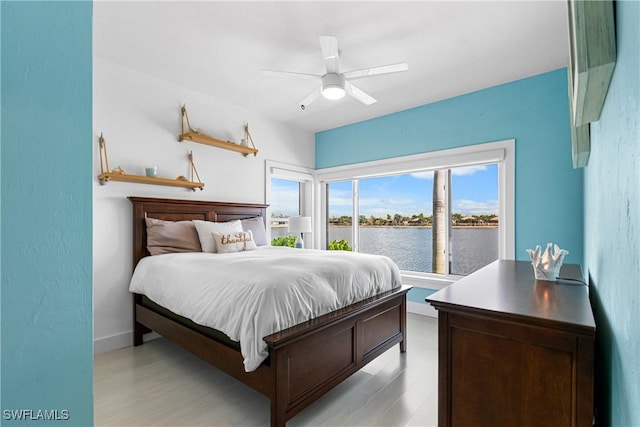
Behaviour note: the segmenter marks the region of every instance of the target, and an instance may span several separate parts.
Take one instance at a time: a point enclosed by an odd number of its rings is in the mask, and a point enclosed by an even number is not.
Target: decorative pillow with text
[[[239,232],[222,233],[212,232],[212,236],[216,243],[217,253],[229,253],[253,250],[258,249],[254,241],[253,236],[251,231],[241,231]]]

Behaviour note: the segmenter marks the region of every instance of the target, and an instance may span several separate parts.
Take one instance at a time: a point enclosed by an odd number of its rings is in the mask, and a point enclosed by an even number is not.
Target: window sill
[[[444,275],[402,270],[400,272],[404,284],[422,288],[440,290],[459,280],[465,276],[449,275]]]

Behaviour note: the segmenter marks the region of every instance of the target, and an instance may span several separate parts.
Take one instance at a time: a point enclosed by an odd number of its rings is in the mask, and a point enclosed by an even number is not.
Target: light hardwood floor
[[[270,404],[267,398],[164,339],[157,339],[138,347],[129,347],[94,357],[94,418],[96,426],[244,426],[268,426]],[[413,314],[408,314],[408,345],[406,354],[400,354],[397,345],[362,369],[288,422],[287,427],[314,426],[435,426],[437,422],[437,319]]]

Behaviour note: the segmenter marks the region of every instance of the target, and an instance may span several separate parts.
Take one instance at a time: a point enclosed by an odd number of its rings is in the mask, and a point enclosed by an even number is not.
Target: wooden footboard
[[[402,288],[349,307],[343,310],[281,332],[265,337],[271,351],[271,363],[275,371],[276,384],[274,394],[271,398],[271,427],[285,426],[286,421],[311,404],[327,392],[381,354],[396,344],[400,344],[400,350],[404,352],[406,348],[406,293],[409,288]]]

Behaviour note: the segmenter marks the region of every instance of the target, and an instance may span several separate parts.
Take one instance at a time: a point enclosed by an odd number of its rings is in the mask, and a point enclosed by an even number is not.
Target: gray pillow
[[[147,230],[147,249],[151,255],[156,255],[169,253],[188,252],[202,252],[198,235],[195,227],[192,221],[166,221],[147,217],[145,219]]]
[[[268,245],[263,217],[255,217],[241,220],[242,227],[243,231],[251,231],[253,236],[254,241],[257,246],[263,246]]]

